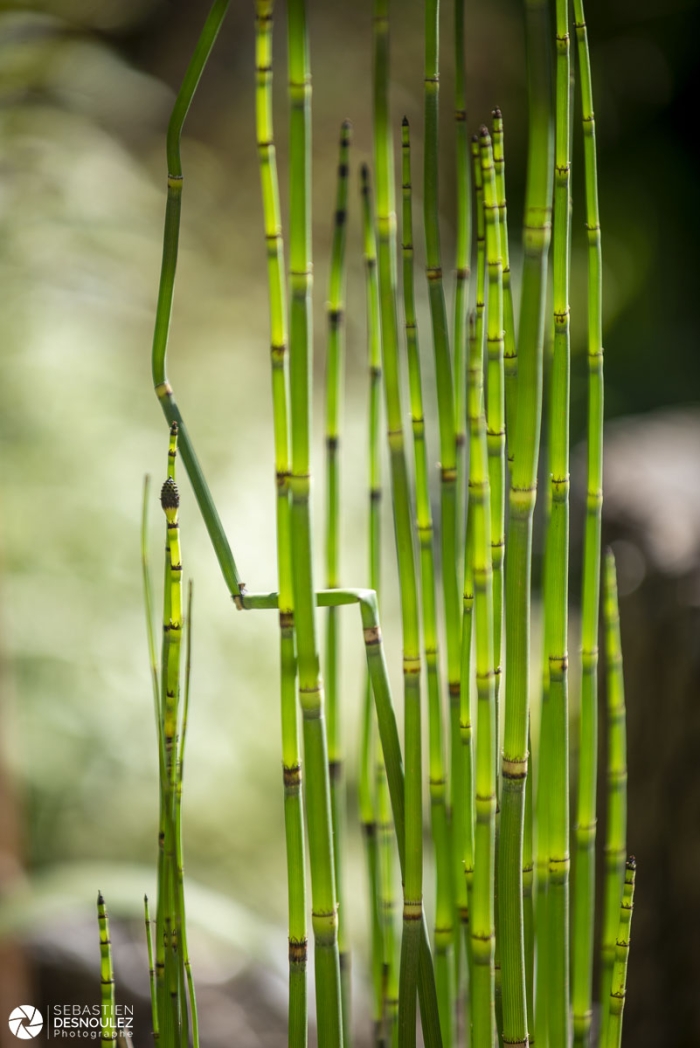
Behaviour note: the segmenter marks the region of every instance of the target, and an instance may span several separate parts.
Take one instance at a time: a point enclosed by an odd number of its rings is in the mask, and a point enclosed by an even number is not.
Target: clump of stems
[[[440,506],[433,505],[414,281],[415,254],[411,138],[407,119],[402,125],[402,295],[398,285],[388,0],[374,0],[372,37],[374,186],[367,165],[361,171],[361,215],[368,319],[369,589],[342,588],[340,559],[343,504],[339,455],[344,397],[345,287],[350,125],[342,124],[327,312],[325,590],[315,589],[310,499],[312,418],[311,79],[305,0],[288,0],[289,149],[289,270],[285,261],[272,116],[272,0],[256,0],[256,128],[268,269],[276,486],[278,590],[264,595],[244,588],[165,371],[183,188],[179,146],[183,122],[228,4],[215,0],[177,98],[168,133],[168,202],[153,354],[153,384],[171,428],[171,472],[162,492],[169,532],[165,571],[165,629],[160,672],[152,633],[149,638],[161,771],[159,897],[154,940],[146,903],[155,1034],[170,1045],[199,1038],[184,920],[180,805],[187,698],[180,703],[181,575],[174,468],[177,441],[233,601],[242,610],[276,609],[279,613],[282,742],[289,918],[289,1045],[306,1048],[306,847],[308,843],[318,1038],[320,1048],[341,1048],[351,1037],[349,894],[343,888],[345,789],[339,618],[343,605],[359,606],[367,664],[361,724],[359,799],[369,896],[374,1044],[415,1048],[418,1004],[427,1048],[466,1042],[478,1048],[537,1042],[544,1048],[590,1045],[595,886],[598,616],[600,602],[603,408],[601,250],[591,76],[582,0],[573,3],[580,69],[588,255],[588,476],[583,556],[581,712],[574,848],[576,877],[572,924],[569,917],[570,795],[568,682],[569,442],[571,149],[570,12],[568,0],[555,0],[553,33],[548,0],[525,0],[529,137],[518,309],[512,292],[506,192],[504,118],[499,108],[468,144],[464,2],[455,0],[456,233],[452,339],[448,324],[439,227],[440,0],[425,0],[423,233],[438,416]],[[624,704],[614,563],[610,554],[604,563],[608,721],[607,831],[600,997],[604,1048],[619,1045],[634,875],[626,856]],[[403,640],[403,747],[399,739],[379,618],[382,396],[386,426]],[[531,754],[532,557],[540,447],[550,239],[553,352],[550,378],[544,561],[540,591],[544,625],[540,731]],[[423,910],[423,788],[428,785],[436,878],[434,960]],[[404,890],[399,959],[392,915],[393,836]],[[427,685],[427,769],[423,763],[421,679],[424,659]],[[325,697],[315,608],[325,608]],[[411,431],[404,432],[402,375],[405,343]],[[440,650],[445,651],[447,694],[441,680]],[[306,765],[302,808],[301,741]],[[153,604],[146,569],[148,622]],[[470,310],[470,271],[477,267]]]

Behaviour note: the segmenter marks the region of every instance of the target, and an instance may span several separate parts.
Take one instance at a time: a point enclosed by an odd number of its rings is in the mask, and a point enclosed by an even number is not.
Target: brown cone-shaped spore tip
[[[162,486],[160,498],[163,510],[173,510],[179,508],[180,499],[177,485],[173,479],[168,477]]]
[[[502,112],[498,106],[492,110],[492,116],[494,120],[498,120],[502,118]]]
[[[486,125],[481,125],[479,132],[480,138],[489,138],[490,136],[488,128]]]
[[[626,862],[626,868],[629,870],[636,870],[636,866],[637,864],[635,855],[630,855]]]
[[[171,425],[170,430],[170,434],[173,435],[177,435],[179,429],[177,420],[174,420]]]

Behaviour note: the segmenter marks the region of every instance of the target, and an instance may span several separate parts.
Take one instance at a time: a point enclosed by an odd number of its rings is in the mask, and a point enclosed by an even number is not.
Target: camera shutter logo
[[[29,1005],[23,1005],[14,1009],[10,1015],[9,1020],[9,1027],[12,1033],[19,1039],[33,1039],[40,1033],[43,1027],[43,1018],[39,1010],[33,1006]]]

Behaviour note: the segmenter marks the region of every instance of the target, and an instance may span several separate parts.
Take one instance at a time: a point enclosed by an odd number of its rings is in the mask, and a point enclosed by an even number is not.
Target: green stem
[[[569,275],[570,257],[570,82],[568,0],[556,0],[556,113],[553,257],[554,266],[553,309],[555,326],[552,371],[552,423],[550,445],[551,512],[548,535],[548,646],[551,716],[551,764],[549,896],[550,947],[549,1040],[551,1048],[565,1048],[569,1043],[569,809],[568,666],[567,642],[568,622],[569,482],[569,391],[570,349]]]
[[[471,238],[471,175],[470,152],[467,129],[465,57],[465,31],[464,0],[455,0],[454,7],[455,113],[455,146],[457,191],[456,196],[456,215],[455,286],[453,331],[456,464],[457,470],[457,492],[456,496],[458,537],[464,525],[466,477],[466,371],[467,349],[467,312],[469,297]]]
[[[292,461],[291,480],[291,526],[292,578],[297,643],[299,686],[307,775],[306,802],[311,874],[312,920],[315,942],[315,978],[319,1048],[337,1048],[343,1041],[338,942],[337,905],[324,700],[315,622],[310,499],[311,376],[312,372],[311,284],[312,280],[311,229],[311,85],[305,0],[290,0],[288,7],[288,57],[290,120],[290,345]]]
[[[159,1031],[155,963],[153,944],[153,937],[151,929],[151,921],[147,894],[144,897],[144,911],[149,970],[149,980],[151,1007],[152,1025],[152,1034],[154,1042],[158,1043],[160,1035]]]
[[[572,992],[575,1045],[589,1045],[592,1010],[593,946],[595,898],[596,787],[597,777],[598,719],[597,711],[598,629],[600,590],[603,424],[602,264],[597,182],[596,143],[588,41],[582,0],[574,0],[574,7],[581,86],[588,248],[588,369],[589,373],[587,495],[583,559],[582,624],[581,658],[582,666],[579,753],[579,784],[576,827],[573,982]]]
[[[100,947],[101,999],[101,1042],[102,1048],[109,1048],[116,1041],[117,1033],[116,1029],[115,988],[108,914],[104,898],[98,891],[97,905]]]
[[[344,345],[345,251],[348,197],[348,166],[351,126],[346,120],[341,128],[330,280],[327,309],[328,325],[328,343],[326,395],[326,459],[327,481],[326,548],[326,584],[329,589],[339,585],[340,563],[340,441],[344,362]],[[343,856],[345,836],[345,810],[346,806],[339,691],[339,629],[336,609],[330,608],[327,617],[324,677],[327,703],[329,768],[333,825],[336,887],[338,903],[338,936],[345,1046],[350,1045],[350,1008],[351,986],[350,957],[345,915],[343,881]]]
[[[183,173],[180,154],[180,142],[184,122],[204,68],[212,50],[230,0],[214,0],[175,102],[168,127],[166,147],[168,165],[167,196],[162,260],[152,352],[152,375],[156,393],[168,423],[178,422],[181,453],[201,513],[227,585],[234,600],[238,605],[242,585],[229,544],[166,373],[166,357],[177,263],[183,184]]]
[[[606,1046],[610,1011],[610,993],[615,955],[615,944],[624,874],[627,838],[627,785],[626,718],[623,669],[615,562],[612,551],[608,550],[605,556],[605,570],[604,575],[605,597],[604,604],[607,694],[607,808],[605,854],[605,868],[600,977],[601,1023],[600,1044]]]
[[[470,521],[476,645],[477,719],[475,859],[471,923],[473,966],[472,1004],[473,1044],[479,1048],[491,1048],[495,1036],[494,995],[495,912],[494,907],[495,825],[497,802],[495,748],[496,720],[495,697],[495,670],[493,640],[493,614],[490,494],[486,429],[483,400],[483,356],[472,317],[470,323],[469,383],[468,399],[470,442],[469,512]]]
[[[515,447],[515,433],[517,370],[517,350],[515,336],[515,326],[514,309],[511,285],[511,275],[508,236],[503,119],[500,108],[495,108],[493,112],[493,140],[496,193],[499,217],[500,250],[502,261],[504,345],[504,387],[508,457],[511,464],[514,457]]]
[[[453,915],[454,911],[447,811],[447,786],[444,756],[437,616],[435,588],[434,534],[430,498],[420,358],[414,296],[413,236],[410,137],[408,121],[404,118],[402,126],[402,185],[403,205],[402,220],[404,304],[416,490],[416,514],[419,548],[424,650],[427,674],[429,721],[429,775],[432,830],[436,861],[436,901],[434,934],[436,975],[443,1043],[448,1047],[453,1041],[454,997],[452,950],[454,928]]]
[[[374,140],[377,198],[378,251],[384,385],[392,483],[392,495],[401,597],[403,645],[405,756],[407,772],[405,783],[406,794],[404,904],[399,1003],[399,1043],[402,1048],[414,1048],[416,1033],[416,992],[419,954],[416,945],[422,924],[422,784],[420,684],[420,640],[418,620],[418,599],[410,500],[410,491],[404,441],[399,369],[396,279],[396,219],[394,206],[393,157],[388,91],[389,73],[389,31],[388,0],[374,0]],[[431,1036],[423,1014],[425,1039]]]
[[[370,903],[371,972],[374,997],[374,1044],[379,1045],[384,1042],[387,980],[385,969],[386,952],[385,937],[386,924],[382,898],[383,880],[382,858],[386,855],[385,831],[379,823],[379,796],[385,771],[372,703],[372,688],[368,673],[365,685],[362,718],[359,780],[358,785],[360,817],[365,845]],[[381,338],[375,230],[368,165],[363,165],[361,171],[361,201],[367,311],[367,332],[369,375],[368,446],[369,450],[368,558],[370,587],[378,593],[380,582],[381,544],[381,465],[380,442],[381,408]],[[393,828],[390,822],[387,833],[391,836]]]
[[[296,699],[296,652],[291,557],[288,339],[287,324],[287,301],[279,195],[279,187],[273,124],[273,0],[256,0],[256,127],[268,269],[272,389],[275,448],[277,549],[280,600],[280,690],[288,908],[289,1015],[288,1042],[290,1048],[305,1048],[307,1041],[307,970],[306,883],[302,794],[302,779]]]
[[[605,1048],[620,1048],[622,1041],[622,1027],[626,990],[627,972],[630,943],[630,936],[634,897],[636,870],[636,861],[632,855],[627,859],[615,951],[615,959],[612,978],[612,987],[610,995],[610,1013]]]

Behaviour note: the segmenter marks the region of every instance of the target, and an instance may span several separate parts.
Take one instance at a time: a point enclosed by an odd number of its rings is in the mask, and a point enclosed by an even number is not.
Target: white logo
[[[33,1039],[40,1033],[43,1027],[43,1018],[38,1009],[30,1005],[23,1005],[14,1009],[10,1015],[9,1020],[9,1027],[11,1031],[17,1038],[24,1039]]]

